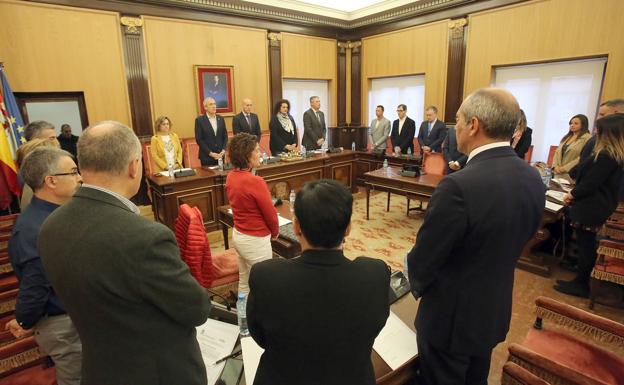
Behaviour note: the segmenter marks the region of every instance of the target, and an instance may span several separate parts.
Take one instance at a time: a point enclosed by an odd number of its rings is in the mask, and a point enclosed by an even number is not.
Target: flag
[[[2,84],[2,90],[0,93],[0,110],[1,114],[0,121],[3,127],[0,130],[0,209],[6,209],[10,204],[13,199],[13,195],[20,196],[21,190],[17,177],[17,169],[15,163],[15,150],[21,143],[25,142],[25,138],[23,137],[24,127],[23,121],[13,94],[11,91],[3,69],[0,64],[0,80]],[[10,145],[14,138],[20,142],[14,142],[14,146]]]

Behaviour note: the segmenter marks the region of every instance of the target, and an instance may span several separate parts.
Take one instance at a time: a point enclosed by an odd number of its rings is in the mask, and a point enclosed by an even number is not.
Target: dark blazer
[[[210,299],[206,292],[190,274],[187,266],[180,258],[173,232],[163,225],[134,213],[118,199],[108,193],[82,186],[70,201],[52,213],[41,228],[38,245],[46,273],[76,327],[83,345],[82,384],[112,385],[127,384],[207,384],[206,371],[196,338],[195,328],[205,322],[210,312]]]
[[[293,126],[293,132],[292,134],[288,132],[283,128],[276,115],[271,118],[269,125],[270,131],[270,147],[271,155],[274,156],[281,152],[285,152],[285,146],[292,144],[297,144],[297,133],[296,124],[293,117],[289,115],[291,121]]]
[[[452,161],[457,161],[463,169],[467,161],[467,156],[459,151],[457,147],[456,131],[454,127],[448,128],[446,137],[442,144],[442,150],[446,164],[447,175],[455,171],[448,167],[448,163]]]
[[[260,143],[261,137],[261,129],[259,123],[258,116],[254,113],[249,113],[249,125],[246,119],[243,112],[241,112],[234,116],[232,122],[233,134],[235,135],[242,132],[245,132],[256,136],[258,140],[258,143]]]
[[[198,116],[195,121],[195,137],[196,141],[199,146],[199,158],[202,165],[217,165],[218,161],[209,156],[209,152],[218,153],[226,149],[228,139],[226,127],[224,119],[220,115],[216,115],[217,123],[217,130],[216,135],[210,122],[207,116],[205,115]]]
[[[510,146],[488,149],[478,154],[467,163],[466,167],[442,179],[431,198],[423,224],[418,233],[415,245],[408,255],[408,273],[414,296],[422,296],[415,322],[417,331],[435,348],[451,353],[475,356],[486,354],[498,343],[505,340],[511,316],[512,294],[515,264],[528,240],[535,234],[543,214],[545,203],[545,188],[537,171],[518,157]]]
[[[249,280],[250,292],[247,304],[248,325],[253,338],[264,349],[253,385],[293,385],[375,385],[375,379],[371,358],[371,351],[374,340],[383,327],[389,314],[388,292],[389,284],[389,269],[382,260],[360,257],[352,261],[346,258],[340,250],[307,250],[300,257],[290,260],[276,259],[260,262],[252,267]]]
[[[393,149],[398,146],[401,148],[401,153],[406,154],[409,147],[413,155],[414,151],[413,139],[415,135],[415,122],[410,117],[406,117],[404,124],[401,131],[401,133],[399,136],[399,120],[394,120],[393,123],[390,137]]]
[[[532,129],[528,127],[524,131],[514,149],[517,155],[523,160],[526,154],[529,149],[532,142]],[[513,141],[513,137],[510,141],[511,145]]]
[[[445,123],[439,120],[436,120],[428,136],[426,133],[428,126],[429,121],[423,121],[421,124],[418,135],[418,140],[420,147],[427,146],[431,148],[435,152],[441,152],[441,145],[446,136],[446,131],[447,131]]]
[[[320,138],[326,139],[326,127],[324,115],[323,111],[318,111],[320,118],[320,122],[312,108],[311,108],[304,112],[303,119],[304,128],[302,140],[302,145],[306,147],[309,150],[315,150],[321,148],[317,143]]]
[[[590,226],[599,225],[605,222],[608,217],[613,213],[617,206],[622,175],[622,167],[604,151],[599,154],[598,159],[594,160],[594,156],[587,157],[578,167],[578,174],[576,180],[576,185],[571,192],[574,198],[569,211],[570,219],[575,222]]]

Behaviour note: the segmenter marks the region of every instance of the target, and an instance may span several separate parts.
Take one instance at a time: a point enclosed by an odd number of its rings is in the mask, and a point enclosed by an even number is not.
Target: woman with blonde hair
[[[563,293],[583,297],[587,297],[589,293],[589,278],[596,260],[596,234],[603,224],[617,207],[620,182],[623,174],[624,162],[624,114],[618,113],[601,118],[596,123],[596,142],[592,155],[579,164],[576,185],[564,199],[569,208],[569,216],[572,226],[576,232],[579,254],[578,273],[576,278],[571,281],[557,281],[556,290]]]
[[[577,114],[570,119],[569,124],[569,132],[563,136],[555,153],[552,166],[555,176],[564,178],[570,181],[572,180],[569,174],[570,170],[579,163],[580,154],[585,144],[591,137],[588,126],[588,118],[582,114]]]
[[[152,158],[156,165],[156,170],[152,170],[156,173],[167,170],[170,163],[174,169],[182,169],[182,150],[179,138],[175,133],[171,131],[172,124],[170,119],[165,116],[161,116],[156,119],[155,126],[155,134],[151,139],[151,145],[150,150]]]

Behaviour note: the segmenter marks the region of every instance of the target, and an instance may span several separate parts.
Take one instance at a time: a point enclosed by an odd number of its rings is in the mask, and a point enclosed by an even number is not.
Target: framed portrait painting
[[[194,65],[197,86],[198,90],[198,101],[200,114],[206,114],[203,105],[203,100],[208,97],[215,99],[217,107],[217,113],[224,115],[234,115],[234,95],[233,66],[206,66]]]

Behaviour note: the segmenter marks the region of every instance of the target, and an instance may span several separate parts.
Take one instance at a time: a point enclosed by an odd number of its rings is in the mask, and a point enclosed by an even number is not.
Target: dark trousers
[[[591,273],[597,257],[597,240],[595,232],[585,230],[580,228],[575,228],[576,233],[579,256],[577,281],[584,284],[588,284]]]
[[[202,166],[214,166],[218,164],[218,161],[211,157],[207,158],[209,159],[200,159],[200,162]]]
[[[420,368],[419,385],[488,385],[487,381],[489,372],[491,357],[491,349],[486,352],[480,352],[478,356],[455,354],[442,350],[436,348],[427,342],[426,339],[417,333],[418,357],[420,364]]]

